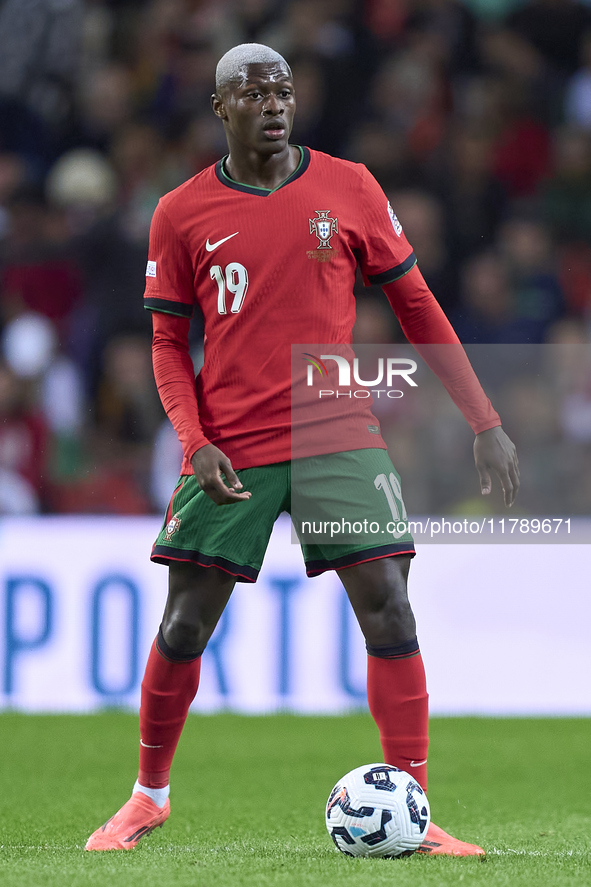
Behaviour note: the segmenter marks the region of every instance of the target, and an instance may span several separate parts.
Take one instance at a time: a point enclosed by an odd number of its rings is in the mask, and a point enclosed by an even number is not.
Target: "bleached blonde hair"
[[[286,67],[287,71],[291,74],[291,69],[283,57],[269,46],[257,43],[244,43],[234,47],[224,54],[217,64],[216,71],[216,91],[218,92],[232,82],[240,80],[241,76],[241,69],[252,64],[275,64],[280,63]]]

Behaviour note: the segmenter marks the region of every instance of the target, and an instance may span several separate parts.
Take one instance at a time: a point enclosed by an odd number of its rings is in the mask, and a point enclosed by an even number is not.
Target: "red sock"
[[[168,785],[171,764],[189,709],[198,689],[200,672],[201,656],[189,661],[171,661],[160,654],[156,640],[151,649],[141,687],[140,724],[139,784],[151,788],[162,788]]]
[[[408,772],[416,779],[425,791],[427,783],[428,714],[428,699],[423,661],[420,652],[399,658],[382,658],[368,655],[367,695],[370,711],[378,727],[385,762]]]

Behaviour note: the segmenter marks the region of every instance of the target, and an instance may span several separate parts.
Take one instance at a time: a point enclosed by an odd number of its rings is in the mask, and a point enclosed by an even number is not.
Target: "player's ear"
[[[221,119],[225,119],[227,115],[226,114],[225,107],[223,99],[220,94],[216,93],[211,95],[211,104],[214,114]]]

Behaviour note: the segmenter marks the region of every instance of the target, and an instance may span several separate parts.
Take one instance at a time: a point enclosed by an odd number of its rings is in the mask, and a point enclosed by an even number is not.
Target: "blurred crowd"
[[[160,406],[151,371],[149,318],[142,305],[149,224],[159,197],[225,154],[223,130],[210,111],[215,63],[228,48],[245,40],[268,43],[286,56],[295,74],[298,108],[292,141],[366,164],[385,189],[417,254],[421,271],[465,343],[586,346],[591,323],[591,5],[571,0],[129,0],[0,0],[0,513],[70,512],[143,514],[163,509],[180,464],[179,446]],[[577,408],[558,408],[552,422],[544,415],[544,387],[530,385],[520,402],[528,417],[528,434],[578,452],[574,462],[591,476],[591,391],[587,375],[576,372],[560,396]],[[403,336],[381,293],[358,286],[357,342],[403,342]],[[415,507],[434,512],[449,505],[449,489],[433,481]],[[403,422],[397,439],[402,462],[411,465],[419,446],[405,440]],[[201,323],[196,317],[191,331],[195,363],[199,366]],[[450,462],[447,486],[457,488]],[[396,464],[396,429],[392,430],[393,458]],[[435,434],[447,434],[445,421]]]

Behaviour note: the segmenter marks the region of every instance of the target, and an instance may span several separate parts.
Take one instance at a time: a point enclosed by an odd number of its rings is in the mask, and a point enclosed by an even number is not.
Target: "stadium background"
[[[178,470],[179,448],[158,402],[150,364],[150,321],[141,306],[150,218],[159,197],[224,153],[223,133],[208,108],[215,62],[234,43],[252,39],[274,45],[291,62],[299,95],[294,140],[366,164],[386,190],[418,257],[422,272],[466,343],[559,349],[561,370],[551,401],[538,372],[498,378],[495,402],[522,456],[524,484],[517,513],[588,514],[591,500],[591,369],[588,362],[591,297],[591,6],[569,0],[512,3],[506,0],[267,1],[141,0],[3,0],[0,4],[0,634],[2,706],[31,710],[86,710],[108,705],[136,705],[143,660],[165,598],[165,570],[147,563],[148,549]],[[413,589],[435,713],[591,713],[591,695],[583,677],[589,673],[588,545],[556,548],[526,545],[508,548],[429,546],[413,566]],[[334,711],[363,703],[363,651],[333,576],[304,585],[301,562],[282,525],[274,536],[260,586],[238,593],[210,656],[199,705],[207,709]],[[470,433],[461,417],[439,397],[393,418],[381,417],[411,512],[427,515],[482,508],[470,454]],[[381,293],[358,287],[357,342],[403,343],[401,332]],[[231,656],[264,639],[250,679],[234,685]],[[498,668],[498,649],[520,648],[520,680]],[[559,562],[561,594],[569,619],[555,624],[556,572]],[[472,674],[452,654],[469,638]],[[315,661],[327,655],[327,685],[316,687]],[[192,335],[195,364],[199,365],[200,320],[195,318]],[[575,650],[558,665],[547,656],[549,648]],[[317,638],[302,629],[318,608]]]

